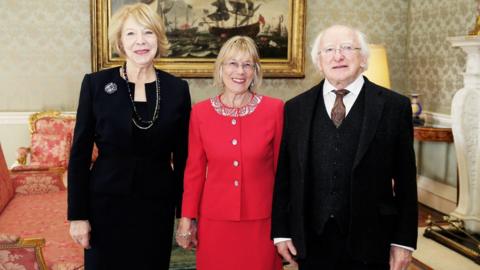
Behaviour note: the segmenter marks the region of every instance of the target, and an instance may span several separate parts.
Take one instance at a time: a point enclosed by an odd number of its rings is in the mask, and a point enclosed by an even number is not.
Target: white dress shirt
[[[344,89],[350,92],[343,97],[343,102],[345,106],[346,112],[346,116],[347,116],[358,96],[364,84],[364,80],[363,76],[360,76]],[[331,112],[335,102],[336,94],[332,90],[342,90],[340,89],[336,89],[326,78],[323,85],[323,95],[324,99],[325,107],[330,118],[331,118]]]

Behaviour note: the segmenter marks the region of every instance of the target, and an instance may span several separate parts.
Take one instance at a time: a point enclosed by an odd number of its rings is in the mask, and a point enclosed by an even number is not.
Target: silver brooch
[[[109,83],[105,86],[104,91],[108,94],[112,94],[117,91],[117,85],[115,83],[111,82]]]

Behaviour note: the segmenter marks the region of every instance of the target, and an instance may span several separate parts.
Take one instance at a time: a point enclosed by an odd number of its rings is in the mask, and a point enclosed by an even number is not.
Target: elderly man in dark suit
[[[417,228],[417,210],[416,170],[413,146],[413,132],[411,107],[408,98],[370,82],[362,73],[367,68],[369,52],[364,34],[350,27],[334,25],[320,33],[315,41],[311,59],[326,78],[311,89],[287,102],[285,106],[285,121],[274,194],[272,221],[272,234],[279,253],[292,264],[299,264],[300,270],[321,269],[379,269],[404,270],[411,261],[411,253],[416,248]]]

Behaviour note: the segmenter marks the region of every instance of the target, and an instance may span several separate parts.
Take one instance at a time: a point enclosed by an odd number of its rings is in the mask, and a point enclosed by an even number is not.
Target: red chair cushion
[[[57,171],[34,171],[12,172],[11,177],[14,187],[16,193],[23,194],[39,194],[44,193],[57,192],[61,190],[65,190],[66,188],[63,182],[63,175],[65,171],[64,169]]]
[[[6,267],[1,269],[38,270],[39,268],[35,252],[35,248],[31,247],[25,247],[21,248],[0,249],[0,266]]]
[[[46,242],[43,252],[47,266],[50,268],[55,264],[63,263],[72,264],[79,266],[83,264],[83,248],[73,242],[69,235],[69,224],[66,218],[67,200],[67,194],[65,190],[53,193],[28,195],[16,195],[11,201],[0,217],[0,231],[8,234],[19,235],[23,238],[31,237],[36,238],[44,238]]]

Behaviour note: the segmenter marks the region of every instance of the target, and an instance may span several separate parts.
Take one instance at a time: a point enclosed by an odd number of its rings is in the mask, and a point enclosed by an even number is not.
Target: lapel
[[[120,90],[120,94],[118,97],[117,113],[119,114],[119,120],[122,126],[122,129],[126,131],[126,138],[130,141],[132,134],[132,124],[133,110],[126,82],[120,75],[119,71],[117,69],[116,74],[118,81],[121,86],[119,89]]]
[[[157,69],[156,70],[159,77],[160,85],[160,110],[159,115],[157,120],[160,124],[166,120],[170,120],[163,118],[167,115],[171,116],[169,113],[172,104],[175,104],[174,99],[172,96],[177,89],[175,89],[176,85],[172,81],[171,77],[167,74],[161,70]],[[159,127],[158,123],[156,126]]]
[[[354,160],[353,169],[354,170],[361,160],[367,151],[370,144],[376,132],[377,127],[382,115],[384,103],[385,101],[382,95],[384,90],[383,90],[372,83],[364,76],[365,82],[362,90],[365,92],[365,100],[364,117],[359,140],[359,144],[357,152]]]
[[[167,84],[168,86],[168,79],[169,79],[164,72],[160,70],[155,68],[155,70],[157,73],[159,77],[160,84],[161,94],[165,92],[162,91],[166,91],[168,89]]]
[[[298,119],[299,123],[297,132],[299,140],[298,154],[299,156],[299,164],[302,183],[305,178],[306,168],[309,153],[308,149],[310,145],[310,138],[311,132],[312,120],[314,116],[316,107],[317,107],[318,95],[323,93],[322,92],[324,80],[312,89],[310,95],[305,96],[304,102],[301,104],[300,111]]]

